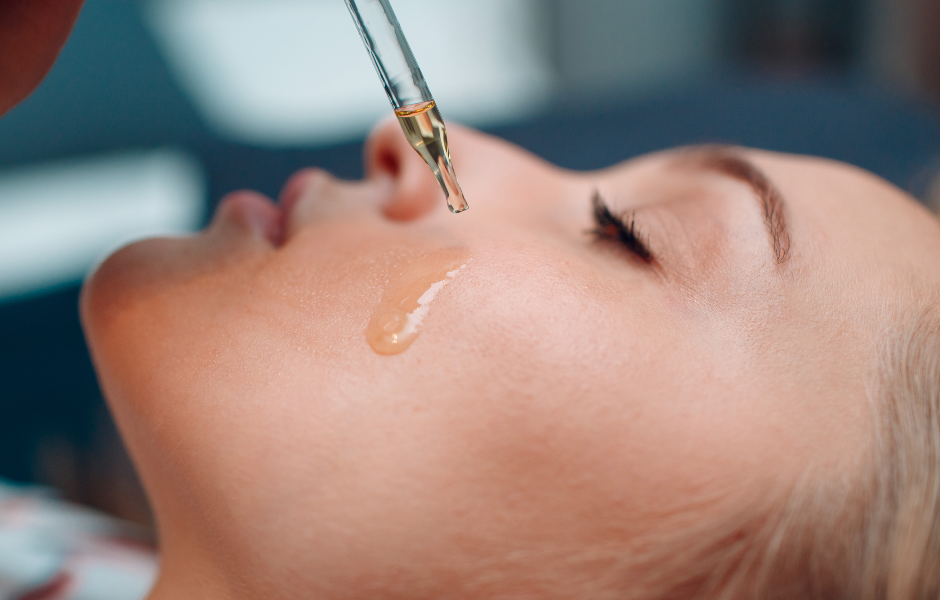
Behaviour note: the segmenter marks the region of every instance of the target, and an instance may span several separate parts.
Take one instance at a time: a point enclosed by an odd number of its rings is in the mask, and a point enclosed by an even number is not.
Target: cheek
[[[126,399],[134,399],[148,393],[148,386],[163,381],[164,372],[152,370],[163,362],[163,355],[171,345],[176,353],[181,342],[174,340],[181,322],[192,323],[194,313],[199,305],[190,296],[186,304],[178,301],[182,276],[189,268],[192,240],[148,240],[125,247],[107,259],[86,282],[82,290],[81,307],[82,323],[98,376],[107,398],[115,409]]]
[[[393,397],[422,412],[422,429],[411,429],[415,422],[403,417],[396,426],[410,431],[411,440],[428,440],[427,453],[442,457],[441,479],[459,488],[458,496],[512,512],[530,500],[542,505],[578,504],[578,511],[597,509],[600,500],[588,498],[594,485],[610,488],[606,481],[630,481],[634,486],[643,472],[634,457],[662,459],[662,451],[674,441],[663,426],[676,406],[674,379],[680,366],[672,359],[663,364],[663,355],[681,346],[657,307],[653,291],[641,284],[628,290],[600,281],[587,269],[553,260],[526,260],[524,249],[504,249],[494,264],[481,257],[429,320],[429,327],[409,354],[401,356],[402,369],[375,369],[375,382]],[[577,494],[563,481],[585,484]],[[635,507],[648,500],[634,493]],[[448,432],[443,443],[437,438],[440,431]],[[608,508],[619,502],[606,497]]]
[[[170,279],[167,267],[173,262],[162,258],[179,251],[179,245],[170,240],[147,240],[124,247],[110,256],[92,273],[83,286],[81,298],[81,311],[83,324],[90,339],[97,339],[99,330],[108,326],[109,322],[133,304],[149,290]]]
[[[118,416],[131,415],[134,420],[152,423],[166,421],[166,413],[185,414],[204,390],[225,380],[247,382],[256,364],[249,360],[240,365],[228,364],[226,356],[236,340],[263,340],[265,324],[255,303],[262,301],[247,292],[266,262],[265,257],[255,252],[220,248],[204,235],[191,239],[150,240],[127,247],[109,258],[86,283],[82,300],[83,323],[98,375],[107,398]]]
[[[555,260],[524,261],[522,250],[505,254],[495,265],[479,265],[464,289],[450,297],[445,313],[414,347],[409,368],[375,380],[422,415],[420,429],[407,417],[395,420],[396,427],[440,465],[437,477],[450,500],[471,515],[485,505],[499,519],[524,524],[531,535],[550,526],[551,515],[565,514],[595,535],[637,532],[651,519],[695,506],[705,498],[747,494],[763,488],[768,471],[778,475],[793,463],[779,458],[779,447],[789,447],[789,425],[764,392],[734,366],[747,363],[734,342],[711,337],[685,315],[671,314],[657,287],[640,283],[626,287],[599,280],[590,271]]]
[[[235,240],[228,244],[218,235],[207,232],[194,237],[184,238],[157,238],[145,240],[124,247],[107,258],[92,274],[83,286],[81,306],[83,323],[93,343],[98,337],[97,332],[109,327],[109,322],[127,313],[142,310],[147,303],[153,301],[171,302],[178,290],[196,290],[196,295],[211,296],[211,285],[217,285],[226,271],[231,272],[234,265],[249,264],[257,258],[258,252],[246,246],[238,247]]]

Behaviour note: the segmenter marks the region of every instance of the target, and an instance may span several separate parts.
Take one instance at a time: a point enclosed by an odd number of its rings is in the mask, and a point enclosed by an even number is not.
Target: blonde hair
[[[802,478],[777,495],[740,512],[700,538],[696,560],[656,573],[653,598],[671,600],[682,598],[718,599],[940,600],[940,298],[936,298],[919,311],[892,320],[898,325],[883,337],[870,399],[875,425],[868,448],[859,448],[861,469],[836,482],[808,469]],[[924,199],[929,208],[940,214],[940,177],[936,178]]]
[[[940,311],[933,306],[890,347],[888,354],[889,368],[884,397],[888,419],[884,472],[874,508],[882,515],[885,543],[882,560],[884,572],[884,594],[877,596],[893,600],[912,598],[940,598]]]
[[[679,528],[655,551],[636,563],[641,590],[626,595],[631,598],[726,600],[760,599],[839,600],[933,600],[940,598],[940,306],[934,306],[918,315],[885,341],[871,400],[877,421],[868,447],[860,449],[860,468],[836,481],[809,468],[799,481],[771,496],[712,525]]]
[[[628,543],[591,548],[571,556],[566,548],[551,549],[537,558],[550,567],[538,581],[541,597],[608,600],[940,600],[940,305],[939,301],[925,309],[889,321],[897,324],[882,336],[880,352],[872,358],[874,376],[868,391],[874,426],[857,456],[836,474],[810,464],[796,481],[780,482],[780,486],[759,499],[716,490],[711,498],[699,498],[654,519],[647,534]],[[504,584],[515,564],[501,556],[498,566],[485,564],[480,581],[473,582],[467,597],[492,597]],[[520,553],[518,562],[527,562],[534,557]],[[583,573],[581,579],[572,579],[571,572]]]
[[[648,546],[633,547],[624,565],[628,576],[620,579],[621,586],[604,586],[611,592],[590,594],[591,599],[657,600],[940,600],[940,296],[915,311],[886,320],[894,325],[881,335],[880,352],[874,360],[875,379],[870,386],[869,399],[874,425],[868,444],[859,448],[855,467],[846,468],[838,479],[809,465],[799,480],[785,484],[764,498],[719,497],[704,503],[717,518],[702,517],[702,510],[676,513],[647,538]],[[940,214],[940,176],[923,199],[929,207]]]
[[[552,582],[553,597],[574,597],[598,600],[940,600],[940,297],[916,310],[886,320],[893,325],[881,335],[880,352],[873,359],[874,380],[870,384],[869,399],[874,424],[867,444],[858,449],[857,460],[838,477],[809,465],[797,481],[786,482],[762,499],[719,494],[666,516],[644,539],[627,548],[603,548],[572,559],[585,564],[604,564],[606,576],[577,583],[570,594],[562,582]],[[933,188],[935,208],[940,210],[940,178]]]
[[[884,341],[874,399],[876,424],[870,451],[866,458],[867,472],[838,492],[833,486],[816,484],[814,491],[795,494],[805,499],[791,504],[790,513],[804,512],[791,517],[798,535],[782,550],[776,564],[796,556],[798,569],[789,569],[793,588],[801,594],[781,595],[765,588],[754,598],[818,598],[854,600],[922,600],[940,598],[940,312],[934,305],[910,318]]]

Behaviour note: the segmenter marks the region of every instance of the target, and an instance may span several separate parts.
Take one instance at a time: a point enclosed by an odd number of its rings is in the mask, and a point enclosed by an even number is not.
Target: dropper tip
[[[451,202],[452,196],[447,198],[447,205],[450,211],[454,214],[459,214],[469,209],[469,204],[463,196],[461,195],[456,203]]]

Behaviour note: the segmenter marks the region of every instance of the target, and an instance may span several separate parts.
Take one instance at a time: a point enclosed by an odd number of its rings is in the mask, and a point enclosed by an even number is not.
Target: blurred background
[[[78,323],[77,302],[80,280],[105,253],[130,240],[151,235],[191,231],[201,227],[222,194],[247,186],[275,196],[285,178],[298,168],[315,164],[348,179],[361,176],[362,140],[373,123],[391,111],[342,0],[88,0],[72,36],[46,81],[32,97],[0,121],[0,479],[51,485],[64,496],[139,523],[149,523],[148,507],[101,398]],[[445,117],[494,132],[564,167],[586,169],[607,166],[640,153],[681,144],[723,142],[827,156],[861,165],[926,199],[940,170],[940,1],[929,0],[394,0],[395,9]]]

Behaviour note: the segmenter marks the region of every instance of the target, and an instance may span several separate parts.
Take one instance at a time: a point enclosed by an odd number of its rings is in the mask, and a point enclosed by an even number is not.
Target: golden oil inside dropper
[[[410,144],[427,163],[444,191],[449,209],[454,213],[459,213],[468,209],[469,205],[465,198],[458,181],[451,161],[444,122],[434,101],[429,101],[396,109],[395,113]]]

